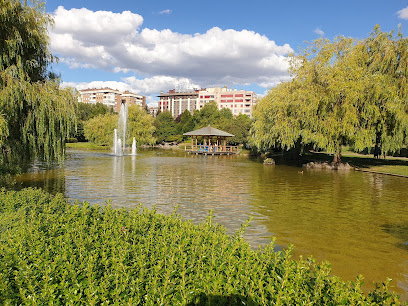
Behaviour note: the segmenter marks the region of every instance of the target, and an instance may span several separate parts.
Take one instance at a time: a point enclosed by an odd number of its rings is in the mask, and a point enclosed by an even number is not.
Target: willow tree
[[[86,139],[90,142],[98,145],[107,146],[112,146],[113,142],[114,134],[114,129],[116,129],[118,125],[118,114],[105,113],[107,114],[101,114],[94,117],[90,119],[84,123],[84,135]]]
[[[127,139],[128,145],[131,145],[134,137],[138,145],[144,145],[142,144],[153,145],[156,140],[153,136],[155,129],[154,122],[154,118],[144,110],[141,106],[135,105],[128,105],[128,118]]]
[[[383,82],[377,86],[373,100],[375,104],[376,114],[374,118],[375,130],[375,143],[382,147],[383,151],[388,152],[394,152],[407,145],[408,129],[408,40],[402,33],[400,29],[396,36],[393,31],[389,32],[382,32],[379,26],[376,26],[370,36],[365,41],[364,50],[368,55],[366,64],[369,68],[369,73],[374,75],[379,74],[383,77]]]
[[[37,157],[49,161],[56,159],[61,160],[64,155],[64,143],[75,120],[73,103],[74,97],[70,90],[60,90],[58,81],[51,79],[48,70],[49,64],[53,62],[54,58],[48,50],[48,41],[47,28],[52,24],[52,17],[46,13],[42,2],[31,1],[31,6],[18,0],[0,0],[0,123],[0,163],[12,163]]]
[[[298,144],[310,144],[317,148],[323,149],[334,155],[334,162],[340,162],[342,145],[349,144],[358,150],[362,150],[373,145],[378,137],[379,121],[383,123],[385,133],[392,127],[393,131],[400,136],[399,143],[394,148],[401,147],[405,141],[403,136],[406,122],[406,108],[402,107],[404,103],[397,93],[399,88],[386,74],[374,71],[372,63],[373,54],[366,51],[373,50],[367,47],[369,40],[356,41],[350,38],[340,37],[332,42],[326,39],[317,40],[298,55],[294,56],[290,59],[290,69],[293,79],[270,90],[267,96],[261,100],[254,113],[255,122],[253,126],[254,142],[258,147],[279,146],[285,148],[291,148]],[[390,115],[383,115],[386,110],[390,111]]]

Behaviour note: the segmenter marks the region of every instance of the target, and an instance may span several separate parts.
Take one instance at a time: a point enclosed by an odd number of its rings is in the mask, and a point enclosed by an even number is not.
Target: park
[[[234,116],[230,109],[219,109],[213,101],[192,113],[186,111],[175,119],[168,111],[153,115],[137,105],[122,105],[120,113],[102,105],[78,104],[74,88],[60,88],[58,78],[48,70],[54,59],[48,47],[47,27],[53,20],[42,8],[13,0],[2,1],[0,32],[8,38],[0,41],[0,204],[0,303],[7,305],[22,304],[82,304],[247,305],[350,304],[396,305],[408,300],[408,205],[408,160],[406,152],[408,143],[407,38],[400,32],[383,32],[378,25],[367,38],[317,39],[304,50],[289,56],[291,79],[271,88],[257,104],[252,118],[245,115]],[[306,164],[320,165],[316,170]]]

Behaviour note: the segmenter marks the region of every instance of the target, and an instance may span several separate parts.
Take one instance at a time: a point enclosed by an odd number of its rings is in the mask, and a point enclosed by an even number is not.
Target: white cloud
[[[217,27],[212,28],[204,33],[197,33],[193,35],[174,32],[169,29],[161,30],[142,28],[143,18],[139,15],[126,11],[119,14],[105,11],[94,12],[84,8],[67,10],[60,6],[54,13],[55,27],[50,30],[51,51],[59,57],[61,61],[73,68],[79,67],[104,69],[114,72],[132,72],[147,79],[127,78],[124,83],[143,94],[157,94],[168,85],[183,79],[192,84],[199,84],[203,86],[228,84],[235,85],[254,83],[266,87],[289,78],[286,56],[294,51],[288,44],[278,45],[267,37],[253,31],[245,30],[239,31],[231,29],[223,30]]]
[[[163,14],[161,15],[166,14],[171,14],[172,12],[173,11],[169,9],[165,9],[165,10],[159,12],[159,14]]]
[[[314,30],[314,33],[318,34],[320,36],[324,36],[325,34],[325,32],[318,27]]]
[[[94,81],[90,82],[82,82],[78,83],[72,82],[63,82],[60,86],[64,88],[67,87],[71,87],[75,88],[79,90],[90,88],[104,88],[106,87],[120,91],[133,90],[131,86],[128,84],[124,82],[110,81]]]
[[[166,90],[179,87],[194,88],[199,88],[200,86],[194,83],[190,80],[186,78],[177,78],[166,76],[155,76],[151,78],[139,79],[133,77],[129,77],[124,79],[126,83],[130,85],[137,93],[143,93],[147,95],[157,94],[161,91],[168,91]]]
[[[397,14],[400,19],[408,20],[408,7],[407,7],[405,8],[404,8],[398,11]]]

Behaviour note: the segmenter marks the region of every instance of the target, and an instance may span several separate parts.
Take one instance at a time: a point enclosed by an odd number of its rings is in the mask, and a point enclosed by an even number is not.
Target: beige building
[[[113,108],[119,113],[121,103],[136,104],[145,107],[146,103],[146,97],[141,95],[135,94],[128,91],[121,92],[110,88],[102,88],[98,89],[94,88],[95,89],[89,89],[79,90],[80,94],[77,101],[84,103],[94,103],[92,104],[100,103]]]
[[[219,109],[225,108],[229,108],[234,116],[241,114],[245,114],[252,118],[252,110],[254,105],[256,104],[257,98],[256,94],[252,91],[238,90],[234,89],[234,90],[223,87],[217,87],[215,88],[210,88],[198,90],[194,90],[189,92],[176,92],[176,90],[170,90],[167,94],[162,93],[158,96],[160,100],[159,99],[158,107],[160,111],[170,111],[174,117],[176,117],[183,113],[186,109],[193,113],[195,109],[200,109],[207,103],[214,100],[217,104]]]
[[[219,109],[225,108],[229,108],[234,116],[241,114],[245,114],[252,118],[252,110],[254,105],[256,104],[257,98],[256,94],[252,91],[239,90],[235,89],[234,90],[226,88],[216,87],[218,88],[210,88],[203,90],[199,92],[199,104],[202,105],[211,101],[215,101],[217,104]]]

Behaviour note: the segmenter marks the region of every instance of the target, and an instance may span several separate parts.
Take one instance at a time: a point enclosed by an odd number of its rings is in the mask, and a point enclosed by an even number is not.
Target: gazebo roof
[[[183,135],[188,136],[210,136],[229,137],[233,137],[236,135],[231,134],[221,130],[214,128],[209,125],[208,126],[203,128],[199,129],[189,132],[183,134]]]

